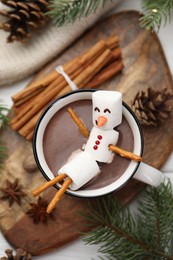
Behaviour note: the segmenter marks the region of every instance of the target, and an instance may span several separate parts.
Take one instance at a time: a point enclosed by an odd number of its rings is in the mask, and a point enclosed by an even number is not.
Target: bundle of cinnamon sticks
[[[92,47],[87,51],[65,64],[63,65],[63,69],[66,73],[79,89],[84,88],[96,88],[102,83],[118,73],[123,69],[123,63],[121,57],[121,50],[120,50],[118,37],[116,35],[112,35],[104,40],[100,40]],[[70,87],[63,76],[55,69],[41,79],[31,84],[26,88],[21,91],[12,97],[14,108],[17,108],[16,113],[14,117],[11,121],[11,128],[16,131],[28,140],[32,140],[35,125],[39,117],[47,105],[61,95],[71,91]]]

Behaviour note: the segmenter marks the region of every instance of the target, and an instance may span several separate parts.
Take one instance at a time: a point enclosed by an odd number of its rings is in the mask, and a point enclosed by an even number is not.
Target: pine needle
[[[4,126],[8,125],[9,121],[8,115],[9,109],[5,106],[1,104],[0,105],[0,127],[6,127]],[[1,142],[0,145],[0,169],[1,171],[3,167],[3,163],[5,159],[7,156],[7,149]]]
[[[136,215],[132,214],[128,207],[124,207],[112,196],[108,196],[102,199],[98,199],[96,204],[92,205],[90,203],[90,213],[87,217],[87,220],[91,223],[94,228],[89,232],[85,234],[84,241],[88,244],[95,244],[100,245],[99,253],[103,254],[105,259],[126,259],[130,260],[139,259],[146,259],[169,260],[173,259],[173,240],[172,236],[173,232],[173,187],[168,179],[158,187],[148,187],[144,192],[139,202],[138,212]]]
[[[93,0],[95,1],[89,0],[50,0],[49,5],[49,6],[50,11],[46,13],[52,19],[53,23],[57,26],[61,26],[66,24],[75,22],[78,19],[80,19],[87,16],[93,12],[95,12],[100,5],[103,7],[111,1],[112,0]]]
[[[162,23],[164,27],[168,22],[170,22],[172,14],[173,8],[173,0],[143,0],[142,7],[144,14],[145,15],[140,18],[140,23],[141,27],[145,28],[148,30],[155,31],[153,30],[159,31]]]
[[[5,126],[9,123],[9,119],[7,114],[9,111],[9,109],[5,106],[1,104],[0,105],[0,127],[4,127]]]

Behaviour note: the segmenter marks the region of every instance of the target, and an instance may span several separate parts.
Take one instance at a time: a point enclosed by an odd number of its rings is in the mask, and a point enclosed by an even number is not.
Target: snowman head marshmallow
[[[92,119],[93,117],[93,125],[98,128],[105,130],[110,130],[119,125],[122,121],[122,95],[120,92],[114,91],[109,91],[99,90],[101,91],[96,91],[92,94],[93,114]]]

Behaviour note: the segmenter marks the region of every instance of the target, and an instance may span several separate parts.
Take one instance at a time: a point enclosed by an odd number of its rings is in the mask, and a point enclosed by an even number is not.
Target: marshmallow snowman
[[[97,91],[92,94],[93,110],[93,114],[92,118],[94,126],[90,134],[90,136],[86,145],[85,150],[86,151],[90,152],[97,161],[102,162],[108,163],[111,159],[112,153],[108,148],[109,144],[116,145],[119,135],[119,133],[113,129],[122,122],[122,94],[118,92],[114,91]]]
[[[100,170],[97,162],[109,163],[112,157],[112,152],[108,148],[109,144],[116,145],[119,135],[119,133],[113,129],[122,122],[122,93],[115,91],[105,91],[101,90],[99,91],[95,91],[92,95],[92,100],[93,110],[92,115],[93,127],[90,133],[90,135],[85,147],[84,151],[82,151],[63,166],[61,168],[57,174],[66,173],[68,177],[72,179],[73,183],[69,186],[72,190],[76,190],[85,184],[94,177],[99,174]]]

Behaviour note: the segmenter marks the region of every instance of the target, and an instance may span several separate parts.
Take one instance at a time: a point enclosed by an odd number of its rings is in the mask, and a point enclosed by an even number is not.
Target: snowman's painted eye
[[[94,111],[96,111],[100,112],[100,109],[97,107],[95,107]]]
[[[107,113],[111,113],[111,112],[107,107],[104,111],[104,113],[109,112]]]

